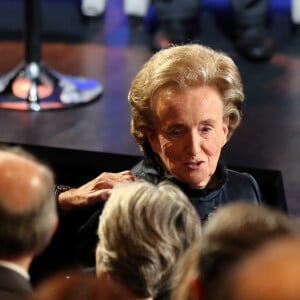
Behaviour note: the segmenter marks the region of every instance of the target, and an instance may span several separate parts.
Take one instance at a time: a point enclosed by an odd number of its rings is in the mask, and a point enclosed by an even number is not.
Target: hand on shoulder
[[[58,195],[58,201],[59,205],[62,210],[70,210],[75,208],[79,208],[92,205],[97,203],[103,201],[107,200],[113,187],[118,184],[123,183],[134,181],[136,180],[136,178],[131,171],[127,170],[117,173],[103,172],[97,177],[83,185],[77,188],[71,188],[63,192]]]

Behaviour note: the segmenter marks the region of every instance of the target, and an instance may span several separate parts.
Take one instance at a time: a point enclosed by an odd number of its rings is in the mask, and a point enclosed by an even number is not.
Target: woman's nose
[[[188,154],[192,156],[196,156],[198,153],[202,151],[201,145],[202,143],[202,138],[198,132],[191,132],[188,136],[186,142],[186,150]]]

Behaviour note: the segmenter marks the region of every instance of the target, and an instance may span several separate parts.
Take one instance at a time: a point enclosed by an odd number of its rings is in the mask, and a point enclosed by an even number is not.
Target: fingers
[[[126,175],[131,174],[133,173],[129,170],[124,170],[126,171],[122,171],[117,174]]]
[[[124,172],[114,173],[105,172],[99,175],[95,180],[95,184],[97,188],[107,188],[112,187],[117,184],[119,183],[135,181],[136,179],[136,177],[129,171],[122,171]]]
[[[117,173],[113,173],[107,172],[101,173],[98,177],[76,189],[77,193],[78,205],[91,205],[103,201],[107,200],[111,193],[111,189],[118,184],[123,183],[131,182],[137,179],[131,171],[128,170]]]
[[[97,191],[96,191],[89,195],[88,199],[87,200],[87,204],[90,205],[91,205],[95,204],[99,202],[106,201],[109,197],[111,193],[112,190],[110,189],[102,189]]]
[[[123,171],[118,174],[120,175],[125,179],[129,181],[135,181],[137,179],[133,173],[131,171],[128,170],[124,171]]]

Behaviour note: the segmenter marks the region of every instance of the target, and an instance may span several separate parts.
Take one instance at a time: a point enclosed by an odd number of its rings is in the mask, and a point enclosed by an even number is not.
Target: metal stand
[[[25,0],[25,62],[10,72],[0,77],[0,108],[7,109],[36,111],[54,109],[68,108],[76,105],[85,104],[98,98],[103,93],[103,87],[97,80],[89,78],[67,76],[51,69],[41,63],[41,5],[39,0]]]

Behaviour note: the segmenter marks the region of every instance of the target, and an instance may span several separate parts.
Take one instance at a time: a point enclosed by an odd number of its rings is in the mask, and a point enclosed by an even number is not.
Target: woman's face
[[[149,141],[153,150],[160,158],[166,169],[179,180],[187,183],[194,187],[203,188],[209,183],[211,177],[214,173],[219,159],[221,150],[227,140],[228,126],[228,121],[223,119],[223,105],[220,94],[215,88],[209,86],[193,87],[188,91],[176,91],[170,94],[160,92],[154,102],[155,126],[154,132],[148,134]]]

